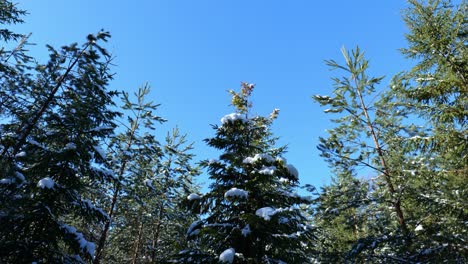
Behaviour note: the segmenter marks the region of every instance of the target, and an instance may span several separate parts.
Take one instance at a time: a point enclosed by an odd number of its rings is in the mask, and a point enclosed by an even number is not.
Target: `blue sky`
[[[274,107],[281,110],[279,118],[273,127],[275,135],[282,137],[278,144],[288,144],[287,160],[298,168],[302,184],[312,184],[318,186],[328,182],[331,175],[326,163],[320,158],[316,148],[319,136],[326,136],[325,129],[332,127],[329,118],[318,105],[311,100],[311,96],[317,94],[329,94],[332,88],[330,77],[338,73],[330,72],[323,61],[327,59],[341,60],[340,48],[344,46],[349,49],[358,45],[365,51],[370,62],[371,74],[389,76],[410,67],[398,50],[406,46],[404,35],[406,29],[401,17],[401,10],[407,6],[406,1],[400,0],[311,1],[247,0],[230,1],[200,0],[196,1],[154,0],[131,1],[105,0],[96,1],[90,0],[71,1],[55,0],[40,1],[24,0],[19,2],[19,6],[30,13],[25,19],[26,23],[15,28],[24,33],[33,32],[30,41],[39,44],[30,51],[37,57],[46,58],[45,43],[58,47],[73,42],[82,42],[88,34],[104,29],[110,31],[112,35],[107,47],[115,57],[113,70],[117,75],[109,88],[132,92],[147,81],[152,87],[151,99],[161,104],[158,114],[170,121],[161,127],[161,134],[175,126],[188,134],[188,139],[195,142],[197,159],[216,158],[218,154],[204,144],[202,140],[214,134],[209,124],[219,124],[220,117],[233,111],[229,105],[230,99],[225,90],[238,88],[241,81],[256,83],[256,89],[253,96],[255,114],[268,115]],[[390,78],[386,78],[380,88],[384,89]]]

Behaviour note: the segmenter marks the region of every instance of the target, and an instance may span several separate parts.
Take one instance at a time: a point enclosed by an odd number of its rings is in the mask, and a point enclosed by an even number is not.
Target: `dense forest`
[[[206,144],[221,153],[219,157],[201,157],[202,162],[195,162],[196,149],[176,127],[164,139],[156,136],[155,129],[167,120],[157,114],[159,105],[148,99],[149,85],[144,85],[134,94],[109,89],[113,76],[110,70],[112,56],[105,47],[111,34],[104,31],[88,35],[84,42],[56,48],[48,46],[48,62],[41,63],[27,53],[29,35],[11,31],[11,26],[22,22],[27,12],[8,0],[0,0],[1,39],[0,60],[0,263],[339,263],[468,263],[467,203],[468,199],[468,99],[467,4],[432,0],[426,1],[411,0],[403,18],[407,25],[407,47],[400,50],[413,66],[392,77],[389,87],[381,87],[382,77],[368,76],[370,64],[360,49],[342,50],[343,59],[326,61],[327,65],[344,76],[334,79],[329,95],[312,95],[311,103],[319,103],[333,123],[317,147],[334,174],[331,183],[320,188],[300,184],[297,169],[284,158],[286,146],[280,146],[270,127],[280,115],[277,108],[265,117],[254,114],[251,97],[256,85],[243,82],[238,90],[229,90],[233,110],[212,127],[214,136],[205,140]],[[195,180],[204,173],[211,179],[208,191],[203,193]],[[368,172],[371,177],[362,177],[361,170]]]

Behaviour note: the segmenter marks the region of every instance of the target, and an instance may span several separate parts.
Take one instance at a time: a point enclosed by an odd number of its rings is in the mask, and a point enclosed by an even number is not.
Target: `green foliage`
[[[249,98],[254,85],[243,83],[239,93],[229,91],[233,96],[233,104],[238,112],[223,117],[221,126],[214,126],[217,135],[206,140],[208,145],[222,151],[219,160],[208,160],[201,162],[207,169],[212,182],[209,192],[201,196],[193,194],[186,203],[201,215],[201,219],[193,223],[186,234],[193,242],[193,246],[179,255],[178,262],[189,263],[217,263],[222,260],[221,256],[224,251],[230,249],[235,251],[234,263],[289,263],[308,263],[312,261],[309,253],[314,251],[311,245],[313,238],[313,228],[307,224],[307,220],[300,207],[301,204],[310,204],[310,200],[294,192],[298,185],[298,174],[294,167],[286,162],[281,156],[284,152],[284,147],[274,148],[275,138],[271,136],[270,125],[279,112],[275,110],[269,118],[260,116],[250,116],[250,106]]]
[[[112,198],[108,206],[111,217],[103,228],[98,249],[94,263],[98,263],[102,260],[106,262],[130,262],[134,263],[149,262],[161,262],[167,260],[182,247],[185,241],[183,234],[191,219],[191,215],[180,211],[179,202],[196,189],[191,180],[199,172],[189,164],[194,156],[189,153],[192,149],[192,145],[186,142],[185,135],[181,135],[177,129],[168,134],[164,146],[156,139],[155,124],[166,121],[154,113],[159,106],[146,100],[150,90],[147,84],[135,93],[135,104],[127,93],[122,93],[123,109],[127,115],[126,121],[120,124],[126,129],[113,137],[109,144],[108,162],[111,166],[115,180],[108,188],[112,193]],[[105,194],[101,199],[104,203],[107,199]]]
[[[23,51],[24,38],[15,50],[1,53],[3,57],[0,100],[2,108],[0,119],[5,120],[0,127],[0,172],[2,176],[0,188],[1,219],[0,240],[1,261],[8,263],[20,263],[37,261],[48,262],[80,262],[84,259],[92,259],[94,252],[94,244],[88,241],[90,234],[83,231],[78,231],[73,226],[92,225],[106,219],[107,215],[89,200],[94,188],[111,179],[95,168],[104,162],[99,147],[100,143],[111,134],[114,126],[113,120],[118,114],[110,109],[115,92],[107,91],[107,84],[112,78],[108,68],[111,57],[101,45],[109,38],[107,31],[89,36],[83,45],[73,44],[57,50],[49,46],[49,61],[44,64],[34,63]],[[2,12],[10,13],[1,17],[8,23],[21,22],[16,16],[22,13],[8,2],[2,1]],[[14,40],[18,38],[14,33],[9,33],[10,37],[3,36],[5,40]],[[16,58],[16,64],[9,64],[7,59]]]
[[[464,176],[467,170],[466,125],[466,12],[467,8],[464,2],[456,7],[444,2],[430,1],[426,4],[412,1],[405,18],[411,32],[407,36],[409,47],[402,52],[409,57],[417,60],[416,66],[410,71],[396,75],[390,85],[390,89],[383,93],[376,93],[374,85],[378,84],[381,78],[369,78],[365,74],[368,64],[358,49],[350,53],[343,52],[346,65],[342,66],[334,61],[327,61],[328,65],[346,72],[351,77],[335,78],[334,96],[314,96],[317,103],[331,107],[324,112],[338,113],[338,118],[333,120],[338,126],[329,131],[330,137],[321,139],[318,147],[335,172],[335,177],[332,184],[323,188],[318,200],[315,217],[321,236],[321,259],[340,263],[349,258],[356,262],[375,263],[400,262],[404,263],[423,262],[438,263],[444,261],[459,263],[466,261],[467,252],[461,245],[466,233],[464,222],[466,210],[462,205],[466,197],[466,181]],[[359,167],[367,167],[364,173],[372,173],[373,178],[356,179]]]

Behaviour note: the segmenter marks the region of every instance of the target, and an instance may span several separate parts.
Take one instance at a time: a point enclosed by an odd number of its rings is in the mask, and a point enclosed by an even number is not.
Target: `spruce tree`
[[[461,263],[467,260],[468,252],[463,245],[468,235],[466,229],[467,210],[464,204],[468,198],[466,177],[468,173],[467,122],[468,86],[467,13],[468,7],[465,0],[456,5],[449,1],[430,1],[426,2],[410,1],[410,7],[406,10],[404,18],[410,32],[406,35],[408,47],[402,50],[403,54],[415,63],[411,70],[403,72],[396,77],[396,81],[392,88],[393,100],[398,102],[400,108],[412,112],[412,116],[423,120],[427,131],[426,135],[410,135],[403,143],[407,148],[415,150],[411,161],[417,165],[409,169],[413,175],[414,181],[407,187],[407,192],[411,197],[414,220],[415,245],[410,260],[438,262],[444,261]]]
[[[97,168],[105,161],[99,146],[112,132],[114,126],[113,119],[118,114],[110,109],[115,92],[108,91],[106,86],[112,78],[109,68],[111,57],[101,45],[110,37],[107,32],[100,32],[95,35],[89,35],[83,45],[73,44],[57,50],[49,46],[49,61],[45,64],[37,64],[29,60],[24,60],[12,65],[7,62],[1,80],[2,92],[2,107],[1,118],[6,121],[0,126],[1,139],[0,146],[1,203],[0,252],[1,261],[6,263],[43,262],[81,262],[85,259],[91,259],[94,254],[95,244],[89,241],[91,234],[76,229],[73,225],[95,224],[106,219],[107,215],[89,200],[94,188],[104,182],[110,181],[110,177]],[[12,57],[28,58],[19,54],[23,52],[21,42]]]
[[[276,139],[269,130],[273,120],[277,118],[278,110],[276,109],[267,117],[253,115],[249,98],[254,88],[253,84],[243,83],[240,92],[230,91],[236,112],[225,116],[221,120],[221,125],[214,125],[215,136],[206,140],[207,144],[222,152],[218,159],[207,160],[201,163],[207,168],[212,183],[209,192],[203,195],[193,194],[187,197],[189,206],[202,215],[200,219],[192,224],[187,232],[188,239],[192,239],[193,247],[180,253],[178,261],[185,263],[308,263],[312,261],[310,254],[312,250],[313,228],[306,224],[306,218],[300,208],[300,204],[309,204],[310,200],[302,197],[295,192],[299,180],[297,170],[282,157],[286,148],[274,146]]]

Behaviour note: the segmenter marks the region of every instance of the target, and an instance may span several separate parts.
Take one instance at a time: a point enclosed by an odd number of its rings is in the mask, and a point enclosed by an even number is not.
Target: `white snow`
[[[299,178],[299,173],[297,169],[291,164],[287,164],[287,166],[289,173],[297,178],[298,176]]]
[[[219,260],[224,263],[232,263],[234,259],[235,252],[234,248],[229,248],[222,252],[219,257]]]
[[[107,130],[111,130],[114,128],[111,126],[107,125],[103,125],[98,127],[97,127],[90,130],[90,131],[99,132],[97,131]]]
[[[114,172],[106,168],[101,166],[102,167],[97,167],[93,166],[91,169],[97,173],[101,173],[108,177],[110,177],[116,180],[117,178],[117,177],[114,173]]]
[[[26,155],[26,152],[22,151],[15,155],[16,158],[23,157],[27,156]]]
[[[37,186],[43,189],[47,188],[48,189],[52,189],[54,187],[55,183],[50,177],[47,177],[42,179],[38,182]]]
[[[86,199],[87,200],[82,200],[82,203],[86,205],[86,207],[92,210],[97,211],[103,216],[108,219],[110,219],[107,213],[101,208],[97,207],[92,204],[90,200]]]
[[[219,162],[219,160],[215,159],[211,159],[208,161],[208,165],[212,165]]]
[[[232,114],[225,115],[221,120],[221,122],[223,125],[228,123],[230,122],[232,123],[236,121],[236,120],[240,120],[244,122],[248,121],[247,120],[245,116],[241,114],[237,113],[230,113]]]
[[[191,201],[192,200],[196,200],[201,198],[201,196],[197,194],[193,193],[191,193],[191,194],[187,196],[187,199]]]
[[[152,180],[150,179],[145,179],[144,182],[147,187],[151,189],[155,189],[153,185],[152,184]]]
[[[95,151],[99,154],[102,159],[106,159],[106,157],[105,153],[101,147],[99,146],[95,146],[93,147]]]
[[[248,197],[248,192],[242,189],[235,188],[231,188],[231,189],[226,192],[225,192],[224,196],[225,198],[236,197],[243,198],[247,199]]]
[[[11,179],[4,178],[0,180],[0,184],[10,184],[12,182]]]
[[[430,77],[424,77],[416,78],[415,80],[419,82],[430,81],[434,80],[434,78],[429,76]]]
[[[422,225],[420,223],[415,229],[415,231],[422,231],[424,229]]]
[[[76,228],[73,227],[66,224],[63,224],[62,227],[68,233],[75,236],[75,239],[78,244],[79,242],[80,248],[83,252],[87,253],[91,256],[95,255],[94,254],[95,248],[96,247],[94,243],[90,242],[87,241],[84,237],[82,233],[78,232],[77,232]]]
[[[328,100],[332,99],[328,96],[315,95],[314,97],[318,99],[319,100]]]
[[[253,164],[255,161],[253,157],[246,157],[243,161],[244,164]]]
[[[248,164],[252,164],[260,160],[263,160],[270,163],[273,163],[275,160],[271,155],[267,154],[257,154],[253,157],[248,157],[243,160],[243,163]]]
[[[408,139],[411,140],[418,140],[420,139],[425,140],[429,140],[432,138],[430,137],[422,137],[418,135],[414,136],[413,136]]]
[[[279,180],[281,183],[288,183],[289,181],[289,179],[282,177],[280,177]]]
[[[268,207],[264,207],[257,210],[256,211],[256,215],[260,217],[264,218],[264,220],[269,221],[273,215],[277,212],[274,208]]]
[[[273,175],[276,169],[276,167],[274,166],[267,167],[265,166],[257,172],[261,173],[259,174],[269,175]]]
[[[245,237],[251,233],[250,225],[248,223],[241,231],[242,235]]]
[[[195,235],[199,233],[201,231],[198,229],[202,223],[202,221],[198,220],[196,221],[194,221],[189,227],[187,231],[187,236]]]
[[[76,144],[75,144],[71,142],[66,144],[64,149],[67,150],[75,150],[76,148]]]
[[[23,174],[17,171],[15,173],[16,178],[17,178],[22,181],[25,181],[25,178]]]

